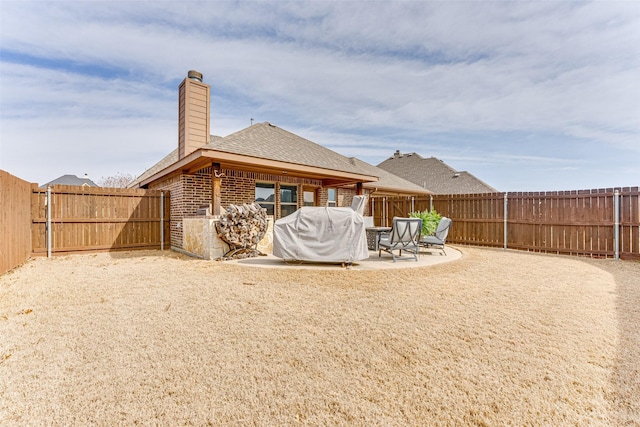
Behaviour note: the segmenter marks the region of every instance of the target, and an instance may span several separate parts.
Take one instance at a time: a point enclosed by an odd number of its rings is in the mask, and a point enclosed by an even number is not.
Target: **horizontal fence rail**
[[[48,189],[34,188],[31,197],[31,235],[33,255],[42,255],[54,253],[154,248],[161,248],[169,234],[170,199],[167,192],[148,190],[69,186],[57,186]]]
[[[607,258],[640,259],[640,191],[637,187],[552,192],[515,192],[503,193],[439,195],[419,197],[374,198],[373,214],[376,225],[390,226],[393,216],[408,216],[410,212],[434,208],[439,213],[452,219],[453,223],[447,241],[452,243],[499,247],[531,251]]]

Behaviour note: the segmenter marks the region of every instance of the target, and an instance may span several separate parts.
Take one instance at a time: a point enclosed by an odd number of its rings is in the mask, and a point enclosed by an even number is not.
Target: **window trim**
[[[298,209],[298,195],[299,185],[295,184],[280,183],[279,188],[278,194],[280,209],[279,208],[280,218],[281,218],[290,214],[283,215],[283,206],[289,206],[287,207],[295,206],[294,211]],[[288,188],[295,188],[295,200],[292,202],[282,202],[282,191],[283,187]]]
[[[338,195],[337,188],[327,188],[327,207],[337,207],[337,203]],[[333,190],[335,197],[334,201],[330,199],[330,194]]]
[[[317,196],[318,198],[317,189],[315,188],[303,188],[303,197],[302,206],[316,206],[317,204]],[[305,199],[305,195],[306,193],[310,193],[313,195],[313,199],[311,203],[309,205]]]
[[[256,181],[254,185],[254,191],[255,201],[264,208],[270,210],[263,205],[273,206],[273,217],[276,213],[277,198],[280,197],[276,191],[276,182],[268,182]],[[274,199],[273,202],[269,201],[257,201],[257,188],[269,188],[273,189],[273,195]],[[264,185],[261,187],[259,185]]]

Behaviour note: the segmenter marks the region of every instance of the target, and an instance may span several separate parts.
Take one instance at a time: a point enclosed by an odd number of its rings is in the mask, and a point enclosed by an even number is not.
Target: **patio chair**
[[[394,217],[391,231],[387,234],[381,236],[378,244],[380,258],[382,250],[391,253],[394,262],[397,260],[408,260],[412,259],[418,262],[419,243],[422,227],[422,218],[404,218]],[[412,255],[402,257],[402,250]],[[398,256],[393,252],[398,250]]]
[[[436,235],[426,236],[420,239],[419,244],[421,246],[428,248],[432,246],[439,249],[446,255],[445,249],[445,245],[446,241],[452,221],[452,220],[446,217],[442,217],[437,227],[435,234]]]
[[[372,216],[363,216],[365,228],[374,227],[374,217]]]

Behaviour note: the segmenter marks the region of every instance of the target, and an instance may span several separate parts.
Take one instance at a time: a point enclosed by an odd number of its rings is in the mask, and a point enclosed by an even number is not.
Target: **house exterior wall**
[[[356,194],[356,191],[354,189],[344,188],[337,188],[337,193],[336,198],[337,206],[342,207],[348,207],[352,205],[353,198]],[[328,202],[328,189],[333,187],[322,187],[317,191],[318,199],[318,206],[327,206]]]
[[[210,205],[212,194],[212,171],[211,166],[200,170],[193,174],[182,174],[157,181],[148,186],[152,189],[167,190],[171,192],[171,246],[176,249],[186,251],[192,240],[193,236],[185,236],[185,218],[193,218],[198,217],[198,211],[201,207]],[[297,195],[298,206],[303,206],[303,189],[316,189],[316,205],[321,206],[327,206],[327,188],[322,186],[322,182],[318,180],[282,175],[228,169],[224,169],[221,190],[221,205],[224,209],[230,204],[252,203],[255,199],[255,182],[275,183],[275,191],[279,194],[280,185],[298,185]],[[337,188],[337,206],[350,206],[356,191],[351,189]],[[276,215],[272,222],[279,218],[280,206],[279,197],[276,197],[275,211]],[[214,242],[207,246],[223,247]],[[272,236],[266,236],[267,241],[272,241]],[[197,227],[202,227],[199,222]]]
[[[170,209],[170,244],[172,247],[176,245],[176,242],[182,242],[182,218],[184,217],[182,199],[183,201],[184,196],[182,176],[173,176],[155,182],[149,185],[149,189],[153,189],[169,191],[173,199],[174,196],[176,200],[171,200]]]
[[[297,198],[298,206],[303,206],[303,188],[315,187],[320,188],[323,183],[319,180],[307,179],[282,175],[268,174],[264,173],[225,169],[222,183],[221,200],[223,207],[232,204],[252,203],[255,199],[255,186],[257,182],[266,183],[275,183],[275,192],[279,192],[279,188],[280,184],[287,185],[298,185]],[[275,210],[279,211],[280,206],[278,197],[277,196]]]

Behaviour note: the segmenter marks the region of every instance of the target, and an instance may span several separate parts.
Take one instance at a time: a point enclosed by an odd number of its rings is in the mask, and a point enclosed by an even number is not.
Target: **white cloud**
[[[252,116],[258,121],[270,121],[347,155],[356,155],[377,164],[396,149],[448,157],[492,158],[494,168],[510,168],[509,159],[499,160],[505,151],[536,158],[535,147],[521,145],[522,135],[537,134],[537,142],[567,164],[586,154],[573,152],[576,139],[627,160],[638,153],[640,129],[640,2],[378,2],[375,7],[359,2],[72,2],[2,2],[0,38],[3,54],[1,67],[2,153],[0,167],[8,168],[26,153],[6,146],[6,140],[56,140],[56,147],[73,151],[94,140],[97,152],[104,143],[117,150],[139,150],[142,138],[153,135],[147,146],[174,146],[177,85],[189,69],[199,69],[212,87],[212,132],[224,135],[248,125]],[[491,139],[496,132],[516,136],[511,141]],[[640,180],[633,167],[620,166],[631,179]],[[549,142],[542,145],[542,135],[549,135]]]

